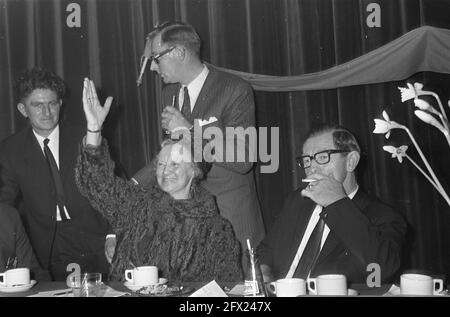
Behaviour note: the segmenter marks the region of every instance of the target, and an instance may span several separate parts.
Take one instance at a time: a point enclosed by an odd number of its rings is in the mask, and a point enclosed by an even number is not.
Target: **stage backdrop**
[[[450,29],[450,6],[446,0],[240,0],[75,0],[0,0],[0,140],[22,128],[26,123],[17,112],[12,83],[22,70],[35,66],[47,67],[55,71],[65,79],[70,88],[70,94],[65,103],[64,116],[72,122],[84,124],[81,102],[82,78],[89,75],[96,83],[103,98],[111,94],[116,99],[104,131],[112,146],[116,160],[120,162],[124,176],[131,175],[149,161],[158,150],[161,130],[159,124],[161,81],[147,70],[141,88],[136,86],[140,57],[143,51],[146,36],[156,24],[168,20],[187,21],[195,26],[203,40],[203,56],[206,61],[224,68],[245,73],[278,76],[297,76],[326,71],[352,61],[386,45],[421,26],[429,26]],[[397,87],[418,81],[441,96],[445,104],[450,97],[450,76],[438,73],[440,68],[393,81],[360,85],[363,81],[344,88],[341,82],[321,90],[255,91],[258,127],[280,127],[280,167],[274,174],[258,173],[257,180],[266,227],[270,228],[288,193],[299,186],[304,172],[294,163],[306,132],[313,124],[329,121],[345,125],[358,136],[364,152],[359,184],[367,191],[382,198],[403,214],[410,227],[403,268],[427,269],[434,273],[450,276],[450,209],[424,178],[408,162],[401,165],[381,149],[384,144],[409,144],[407,137],[398,130],[387,142],[382,135],[373,135],[373,118],[380,118],[383,108],[389,112],[391,119],[410,126],[447,191],[450,183],[450,150],[440,132],[414,117],[411,103],[402,104]],[[383,70],[385,60],[380,59],[374,70]],[[361,80],[369,75],[361,69]]]

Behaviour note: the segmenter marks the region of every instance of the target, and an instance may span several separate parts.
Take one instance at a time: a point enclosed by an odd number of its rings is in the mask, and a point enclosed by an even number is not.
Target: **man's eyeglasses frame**
[[[304,155],[296,158],[297,164],[304,169],[308,168],[311,166],[312,160],[316,161],[318,165],[323,165],[328,164],[331,158],[331,154],[344,153],[352,152],[347,150],[341,150],[333,149],[331,150],[326,150],[318,152],[312,155],[313,156],[308,155]],[[328,158],[326,161],[320,162],[315,158],[317,157],[315,156],[326,153]],[[310,158],[309,163],[306,167],[304,164],[303,158]]]
[[[153,62],[153,61],[157,64],[159,65],[160,59],[165,55],[169,53],[177,47],[175,46],[173,46],[155,55],[150,56],[150,61]]]

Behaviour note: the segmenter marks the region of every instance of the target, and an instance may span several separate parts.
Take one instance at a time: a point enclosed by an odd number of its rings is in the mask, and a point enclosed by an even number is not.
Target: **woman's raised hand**
[[[113,98],[111,96],[106,99],[104,106],[100,104],[93,81],[86,78],[84,80],[83,93],[83,97],[82,99],[83,103],[83,107],[85,114],[87,122],[87,126],[89,130],[95,131],[99,131],[102,127],[104,121],[109,112]]]

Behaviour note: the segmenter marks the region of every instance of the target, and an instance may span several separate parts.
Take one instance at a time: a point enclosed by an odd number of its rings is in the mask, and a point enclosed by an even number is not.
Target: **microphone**
[[[141,66],[139,76],[136,82],[138,87],[140,86],[142,82],[142,78],[145,71],[146,66],[148,61],[148,57],[144,55],[141,58]]]
[[[149,38],[147,37],[146,43],[143,54],[141,57],[140,64],[140,70],[139,75],[137,81],[137,85],[138,87],[141,85],[144,72],[145,72],[146,66],[148,62],[148,60],[152,58],[151,49],[151,42]]]

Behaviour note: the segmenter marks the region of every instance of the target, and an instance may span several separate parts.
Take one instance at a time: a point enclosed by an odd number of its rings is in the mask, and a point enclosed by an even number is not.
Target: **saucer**
[[[360,294],[356,291],[357,290],[351,289],[349,288],[348,291],[348,296],[356,296]]]
[[[150,285],[135,285],[129,281],[123,282],[124,286],[133,291],[136,291],[144,287],[148,286]],[[156,285],[162,285],[167,283],[169,281],[165,278],[159,278],[159,280],[157,284],[153,284]]]
[[[436,294],[426,295],[419,295],[409,294],[411,295],[401,294],[400,288],[394,288],[396,289],[392,289],[387,293],[384,295],[389,296],[394,296],[413,297],[424,297],[443,296],[448,296],[448,291],[446,290],[444,290]]]
[[[359,295],[358,291],[357,291],[353,289],[349,288],[347,292],[347,295],[338,295],[341,296],[357,296]],[[316,294],[314,294],[309,292],[309,295],[316,296],[318,295]],[[324,295],[327,296],[336,296],[334,295]]]
[[[11,293],[22,292],[26,291],[30,289],[36,284],[36,280],[31,280],[29,284],[14,286],[0,286],[0,292],[7,293]]]

